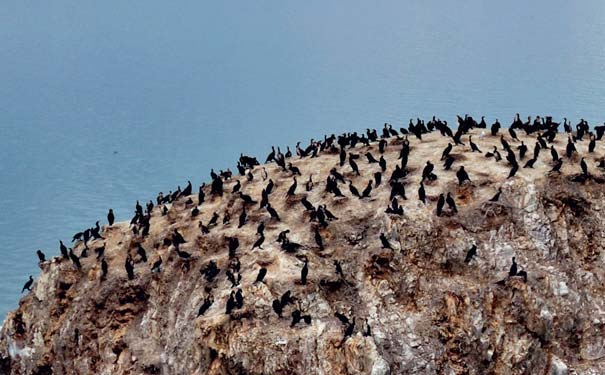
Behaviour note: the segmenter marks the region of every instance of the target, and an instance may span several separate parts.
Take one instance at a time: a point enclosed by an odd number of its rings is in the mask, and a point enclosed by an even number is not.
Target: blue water
[[[509,123],[516,111],[525,115],[546,114],[576,120],[583,116],[593,125],[605,121],[605,3],[601,0],[569,1],[553,0],[492,2],[488,1],[313,1],[299,2],[271,1],[245,2],[65,1],[31,2],[4,0],[0,14],[0,316],[18,305],[19,293],[29,274],[38,274],[35,250],[41,248],[49,255],[58,254],[57,242],[105,217],[108,207],[113,207],[119,219],[129,218],[135,199],[147,200],[190,179],[196,184],[208,179],[209,169],[231,167],[240,152],[265,156],[270,144],[290,144],[326,133],[381,126],[385,121],[400,126],[411,117],[439,116],[453,124],[456,114],[467,113]]]

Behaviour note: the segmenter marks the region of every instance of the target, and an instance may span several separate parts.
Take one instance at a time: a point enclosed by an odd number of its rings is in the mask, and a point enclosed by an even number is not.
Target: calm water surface
[[[493,2],[483,1],[384,1],[378,4],[362,1],[334,2],[319,1],[295,2],[274,1],[238,2],[73,1],[31,2],[5,0],[0,10],[0,316],[17,306],[20,290],[28,275],[38,273],[35,249],[43,249],[49,256],[58,254],[58,239],[70,240],[72,234],[103,219],[111,206],[121,221],[129,217],[136,199],[145,200],[191,179],[195,185],[207,180],[209,169],[232,167],[240,152],[265,156],[270,144],[290,144],[322,134],[380,126],[386,121],[401,127],[411,117],[437,115],[453,124],[456,114],[467,113],[509,123],[516,111],[525,115],[546,114],[575,120],[584,117],[593,125],[605,121],[605,1],[593,0],[578,2],[553,0]]]

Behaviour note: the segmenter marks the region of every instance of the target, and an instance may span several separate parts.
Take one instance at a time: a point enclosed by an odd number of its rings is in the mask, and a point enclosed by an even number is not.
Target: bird
[[[272,303],[272,307],[274,311],[280,318],[282,317],[283,307],[279,299],[274,299]]]
[[[448,143],[448,144],[444,150],[443,149],[442,155],[440,160],[443,160],[447,157],[451,151],[453,147],[451,143]]]
[[[580,164],[582,171],[582,172],[585,177],[588,176],[588,172],[587,165],[584,159],[585,158],[582,158]]]
[[[469,143],[471,147],[472,152],[477,152],[482,153],[482,152],[475,143],[472,142],[472,136],[469,136]]]
[[[324,249],[323,240],[319,231],[319,227],[317,226],[316,225],[314,232],[314,238],[317,245],[318,245],[319,249],[323,251]]]
[[[280,218],[276,210],[269,204],[267,204],[266,209],[272,218],[277,219],[275,220],[280,221]]]
[[[387,165],[383,155],[381,155],[379,162],[379,167],[380,165],[381,169],[383,172],[386,171]]]
[[[250,196],[242,193],[243,192],[238,192],[239,196],[244,202],[244,203],[249,204],[255,204],[259,202],[253,200]]]
[[[39,262],[44,262],[46,261],[45,256],[45,255],[41,250],[37,250],[36,252],[39,259]]]
[[[448,155],[444,163],[444,170],[450,170],[451,167],[455,160],[455,158],[450,155]]]
[[[151,272],[159,272],[161,269],[162,262],[162,258],[160,257],[157,258],[159,259],[155,261],[151,269]]]
[[[101,262],[101,269],[102,273],[101,276],[101,280],[105,280],[106,276],[108,272],[108,265],[105,259],[103,258]]]
[[[301,270],[301,283],[304,285],[306,285],[307,281],[308,271],[308,260],[309,259],[305,258],[303,267]]]
[[[382,245],[382,248],[385,249],[385,248],[388,249],[393,250],[392,246],[391,245],[386,237],[384,233],[381,233],[379,237]]]
[[[67,247],[64,245],[62,241],[60,241],[60,251],[64,259],[69,259],[68,250],[67,252]]]
[[[21,292],[22,293],[26,290],[31,291],[31,287],[34,281],[32,276],[30,274],[29,279],[24,285]]]
[[[424,203],[426,206],[426,195],[424,185],[422,181],[420,182],[420,186],[418,190],[418,196],[420,201]]]
[[[468,250],[464,261],[465,263],[469,263],[472,259],[477,253],[477,246],[473,244],[471,248]]]
[[[514,257],[512,257],[512,264],[509,270],[509,277],[515,276],[517,273],[517,267],[516,258]]]
[[[183,259],[188,259],[192,256],[188,252],[182,251],[177,247],[175,249],[177,253],[178,256]]]
[[[458,211],[454,200],[450,193],[449,192],[447,193],[446,202],[450,208],[451,208],[454,213],[457,213]]]
[[[240,191],[241,185],[241,184],[240,180],[237,180],[235,185],[233,186],[232,193],[236,193]]]
[[[142,262],[147,262],[146,250],[143,248],[141,244],[138,244],[137,247],[137,253],[141,258],[144,261]]]
[[[553,161],[555,162],[559,160],[559,157],[557,152],[553,145],[550,150],[552,158]]]
[[[456,173],[457,179],[458,177],[459,185],[461,185],[467,181],[471,181],[469,177],[467,172],[465,171],[464,166],[460,166],[459,170]]]
[[[261,249],[262,249],[262,245],[265,239],[264,235],[265,234],[261,233],[260,234],[259,240],[258,238],[253,245],[252,250],[253,250],[257,247]]]
[[[69,257],[74,265],[79,269],[81,268],[81,264],[78,257],[74,254],[71,248],[69,250]]]
[[[561,169],[563,163],[563,159],[558,159],[553,167],[550,172],[555,172],[560,173],[560,169]]]
[[[500,196],[502,192],[501,188],[498,188],[498,190],[496,194],[488,201],[492,202],[496,202],[499,201]]]
[[[372,190],[372,180],[370,180],[369,179],[368,184],[364,190],[363,191],[361,196],[364,198],[365,198],[369,197]]]
[[[351,180],[349,180],[349,189],[351,193],[355,196],[359,198],[361,198],[361,196],[359,192],[355,186],[353,185]]]
[[[344,325],[349,325],[350,322],[349,321],[348,317],[341,313],[335,311],[334,316],[339,319],[340,322]]]
[[[295,195],[295,193],[297,186],[297,180],[295,176],[293,178],[293,183],[290,187],[287,192],[287,196],[291,196]]]
[[[107,215],[107,218],[109,226],[112,226],[114,222],[115,218],[113,211],[113,209],[109,209],[109,211]]]
[[[263,282],[263,280],[267,273],[267,269],[265,267],[261,267],[258,273],[257,277],[255,281],[255,283]]]
[[[204,298],[204,302],[203,302],[198,311],[198,317],[204,315],[205,312],[210,308],[214,301],[213,296],[211,295],[209,295]]]
[[[245,205],[242,210],[242,212],[239,217],[239,221],[238,228],[239,228],[243,227],[246,223],[247,219],[247,215],[245,207]]]
[[[438,199],[436,212],[437,216],[441,216],[443,207],[444,207],[445,201],[445,197],[443,193],[441,193]]]
[[[533,168],[533,166],[537,159],[533,158],[535,159],[530,159],[525,163],[524,168]]]

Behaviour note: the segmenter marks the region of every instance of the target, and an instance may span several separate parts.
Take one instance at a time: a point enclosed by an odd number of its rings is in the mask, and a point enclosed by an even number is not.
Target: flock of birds
[[[406,177],[409,173],[407,166],[411,150],[409,136],[421,141],[426,134],[437,132],[451,140],[441,154],[444,170],[450,170],[456,159],[451,155],[453,148],[468,142],[471,152],[484,153],[468,134],[471,129],[482,129],[480,137],[499,137],[502,148],[494,147],[483,155],[499,163],[503,158],[510,167],[508,178],[514,178],[522,163],[524,168],[533,168],[542,152],[548,152],[552,161],[551,174],[559,173],[565,160],[571,161],[577,150],[576,145],[588,138],[588,152],[592,153],[605,132],[605,126],[596,126],[592,132],[587,122],[582,120],[573,128],[566,118],[562,124],[567,138],[567,144],[562,157],[552,144],[559,134],[560,123],[553,122],[551,117],[537,117],[523,122],[517,114],[504,135],[498,120],[491,125],[488,133],[484,116],[479,122],[468,116],[458,118],[458,129],[454,132],[445,122],[434,117],[427,123],[420,119],[397,131],[389,124],[385,124],[380,136],[376,130],[367,129],[365,134],[349,133],[338,136],[324,136],[323,140],[312,140],[306,148],[296,145],[296,155],[299,159],[316,157],[323,153],[339,154],[339,161],[331,170],[325,181],[325,191],[337,199],[346,196],[340,188],[345,185],[351,196],[362,200],[371,196],[373,190],[383,187],[383,175],[387,174],[387,161],[383,155],[388,144],[395,137],[401,145],[398,159],[388,178],[390,196],[385,212],[390,215],[403,215],[403,208],[397,199],[406,200]],[[136,238],[144,239],[149,233],[153,213],[163,216],[168,214],[170,205],[176,202],[184,202],[185,207],[191,207],[190,217],[197,218],[208,194],[214,198],[230,194],[242,200],[242,208],[237,220],[237,229],[248,225],[248,212],[256,205],[267,212],[269,220],[280,221],[280,215],[271,203],[275,185],[265,169],[256,158],[241,154],[237,165],[238,174],[251,182],[258,171],[266,184],[258,201],[241,191],[242,185],[239,178],[227,192],[224,184],[234,177],[229,169],[216,173],[212,169],[210,186],[203,184],[199,187],[196,203],[190,180],[184,189],[179,188],[165,195],[160,192],[154,202],[150,200],[144,209],[137,200],[134,213],[129,226]],[[315,206],[305,197],[297,198],[301,188],[310,193],[319,184],[310,177],[303,181],[300,169],[293,164],[295,157],[288,147],[285,153],[273,147],[264,163],[274,163],[284,172],[291,174],[292,182],[286,193],[286,199],[300,202],[314,224],[313,235],[317,248],[322,251],[326,245],[321,233],[333,221],[338,220],[325,203]],[[240,245],[238,237],[225,237],[230,261],[225,273],[233,288],[226,302],[225,313],[230,314],[244,306],[243,289],[238,288],[241,278],[238,251]],[[95,226],[75,234],[71,242],[83,243],[83,249],[78,256],[60,240],[59,246],[62,259],[72,262],[78,271],[87,257],[90,243],[101,243],[104,237],[98,220]],[[368,165],[377,165],[376,171],[360,193],[351,179],[345,178],[343,168],[350,174],[360,176],[361,155],[353,152],[358,145],[367,146],[378,143],[378,159],[368,151],[364,154]],[[188,241],[175,229],[163,241],[164,247],[172,246],[178,257],[187,263],[192,255],[180,247]],[[427,206],[424,182],[438,179],[434,164],[429,159],[423,169],[417,192],[417,199]],[[207,234],[222,221],[223,226],[231,223],[230,213],[226,211],[221,215],[215,211],[208,223],[198,222],[201,235]],[[455,215],[458,211],[454,197],[449,193],[438,196],[435,214],[441,217],[447,204],[450,214]],[[293,305],[296,299],[289,290],[272,302],[272,310],[281,318],[286,306]],[[289,240],[289,229],[280,232],[277,238],[282,250],[288,253],[296,253],[303,245]],[[356,319],[337,312],[336,316],[344,326],[343,342],[354,333]],[[105,242],[94,249],[101,269],[100,282],[106,279],[109,267],[104,255]],[[214,261],[210,261],[201,270],[202,275],[210,284],[222,271]],[[312,317],[294,306],[291,313],[291,327],[303,322],[310,325]],[[251,249],[262,248],[265,238],[265,221],[261,221],[256,230],[257,238]],[[136,278],[134,257],[128,253],[124,266],[129,281]],[[214,303],[213,292],[207,289],[207,294],[198,312],[198,316],[204,315]],[[533,152],[529,153],[529,147],[517,137],[517,131],[536,136]],[[472,178],[461,164],[456,173],[459,186],[471,183]],[[508,277],[520,277],[527,283],[527,271],[519,270],[514,256]],[[583,157],[580,162],[580,172],[574,180],[583,182],[590,177],[586,161]],[[309,269],[308,258],[302,257],[304,263],[300,272],[300,283],[306,286]],[[148,262],[147,251],[140,242],[136,246],[136,255],[143,264]],[[345,279],[340,261],[333,260],[338,285]],[[382,249],[394,249],[385,233],[380,233],[379,239]],[[161,272],[163,259],[159,255],[151,266],[151,272]],[[477,253],[477,248],[474,244],[467,252],[464,262],[469,264]],[[263,283],[268,270],[261,266],[254,283]],[[111,208],[107,216],[108,224],[105,230],[114,226],[115,216]],[[21,291],[30,290],[34,281],[31,275]],[[366,318],[363,334],[371,336],[371,330]],[[38,249],[37,254],[41,263],[46,261],[44,253]],[[499,188],[491,202],[497,202],[502,192]],[[605,162],[602,158],[597,167],[605,169]]]

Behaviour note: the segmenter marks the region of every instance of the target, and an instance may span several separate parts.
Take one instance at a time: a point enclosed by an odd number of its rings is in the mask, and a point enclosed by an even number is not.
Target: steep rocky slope
[[[596,165],[602,156],[601,143],[594,154],[587,154],[588,140],[576,143],[579,152],[585,155],[592,178],[579,180],[581,154],[565,160],[561,174],[547,172],[553,167],[548,149],[543,151],[533,169],[521,168],[515,177],[507,179],[511,165],[485,157],[485,151],[501,147],[499,137],[483,136],[481,130],[469,132],[484,153],[471,153],[468,144],[454,147],[452,154],[456,159],[451,171],[444,171],[439,160],[448,140],[435,132],[424,136],[422,141],[409,137],[411,151],[405,179],[407,200],[398,199],[404,210],[403,216],[385,214],[391,190],[387,180],[397,163],[403,140],[390,137],[384,155],[388,167],[381,184],[365,199],[353,197],[344,183],[339,185],[345,196],[340,199],[325,191],[326,177],[334,166],[361,191],[380,166],[368,163],[363,155],[369,151],[379,159],[378,143],[355,146],[361,173],[358,177],[347,164],[340,168],[338,153],[321,153],[317,158],[288,159],[303,172],[295,196],[286,197],[293,175],[272,164],[256,167],[252,182],[241,176],[226,181],[223,197],[211,197],[208,188],[198,216],[191,217],[198,195],[168,204],[166,216],[156,207],[152,214],[150,232],[146,238],[134,234],[127,222],[103,228],[104,240],[91,241],[88,258],[81,258],[82,270],[58,256],[44,263],[30,293],[23,297],[17,310],[8,315],[0,333],[0,372],[18,374],[538,374],[605,374],[605,358],[604,185]],[[269,199],[282,220],[274,220],[257,204],[247,206],[248,223],[238,229],[238,218],[244,202],[230,190],[239,179],[244,192],[260,202],[261,190],[268,183],[261,178],[262,166],[276,185]],[[305,196],[314,205],[324,204],[339,218],[320,230],[326,249],[320,250],[314,239],[315,223],[299,201]],[[234,289],[225,275],[230,263],[226,237],[238,237],[241,281]],[[426,160],[434,162],[437,180],[425,182],[427,205],[419,201],[417,191]],[[439,218],[435,211],[438,194],[452,192],[459,208],[457,215],[446,207]],[[163,241],[177,228],[187,242],[179,247],[193,256],[187,260],[179,257],[174,246]],[[284,252],[276,239],[281,231],[289,229],[289,240],[303,245],[297,252]],[[242,289],[243,306],[226,315],[226,304],[232,290]],[[294,300],[284,307],[282,319],[273,311],[272,302],[290,290]],[[93,250],[104,244],[109,271],[106,280],[101,280],[101,267]],[[259,222],[265,222],[265,241],[261,248],[251,250]],[[349,338],[344,337],[347,326],[335,317],[336,312],[357,320]],[[213,260],[221,271],[211,282],[200,272]],[[463,164],[473,182],[459,186],[454,172]],[[214,211],[221,217],[208,234],[201,233],[198,222],[208,223]],[[528,276],[507,277],[513,256]],[[127,254],[135,260],[133,281],[128,279],[124,265]],[[291,327],[293,310],[312,317],[309,325],[303,320]],[[215,301],[201,317],[197,313],[207,296]],[[567,138],[560,134],[554,144],[563,156]],[[308,282],[303,285],[301,275],[305,257],[308,261]],[[477,255],[467,264],[464,259],[472,246],[477,245]],[[268,270],[264,282],[254,283],[261,266]],[[136,253],[139,242],[147,251],[147,264]],[[151,264],[162,256],[161,272],[151,272]],[[535,137],[520,136],[532,153]],[[378,235],[384,233],[393,249],[383,248]],[[307,192],[303,185],[312,174],[315,187]],[[500,187],[503,191],[498,202],[488,202]],[[334,260],[341,262],[344,278],[336,273]],[[221,224],[226,211],[231,213],[231,224]],[[73,249],[79,255],[85,245],[79,242]]]

